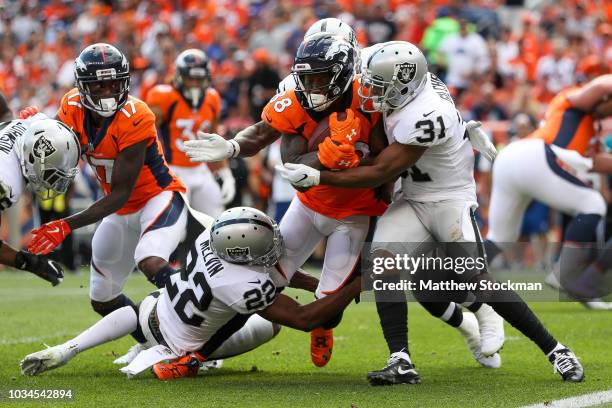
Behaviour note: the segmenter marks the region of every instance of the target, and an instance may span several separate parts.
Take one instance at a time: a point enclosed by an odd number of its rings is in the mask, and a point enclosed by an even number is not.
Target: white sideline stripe
[[[59,337],[68,336],[75,337],[80,332],[68,331],[61,331],[55,333],[42,336],[33,336],[18,338],[14,339],[0,338],[0,346],[7,346],[23,344],[29,344],[38,343],[42,344],[45,340]]]
[[[612,402],[612,390],[607,390],[605,391],[595,392],[574,397],[551,401],[546,403],[542,403],[519,407],[522,408],[578,408],[589,407],[599,405],[606,403]]]

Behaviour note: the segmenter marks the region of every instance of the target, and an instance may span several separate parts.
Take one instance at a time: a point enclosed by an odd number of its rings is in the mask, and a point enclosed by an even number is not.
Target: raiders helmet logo
[[[413,80],[416,74],[416,64],[412,63],[407,63],[396,64],[396,74],[397,80],[401,83],[405,85],[409,83],[409,82]]]
[[[244,259],[248,258],[250,254],[250,250],[249,247],[242,248],[240,247],[235,247],[233,248],[227,248],[226,251],[227,255],[232,258],[237,259]]]
[[[54,153],[56,149],[49,140],[44,137],[45,136],[40,136],[35,142],[33,146],[32,152],[35,157],[40,158],[48,157]]]

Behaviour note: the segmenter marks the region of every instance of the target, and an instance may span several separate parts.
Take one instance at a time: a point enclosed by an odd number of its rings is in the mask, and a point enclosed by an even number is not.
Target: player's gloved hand
[[[352,144],[336,144],[332,139],[328,137],[318,146],[318,157],[321,164],[330,169],[346,169],[356,167],[360,164],[359,157],[358,157]]]
[[[50,222],[32,231],[33,238],[27,250],[35,254],[41,254],[46,255],[63,242],[63,241],[71,232],[71,228],[65,220],[62,219]]]
[[[334,141],[341,144],[349,144],[354,145],[357,141],[359,137],[361,128],[361,122],[352,109],[346,109],[346,118],[342,121],[338,119],[338,112],[331,113],[329,120],[330,138]]]
[[[493,162],[496,156],[497,152],[496,148],[482,128],[481,129],[482,124],[477,121],[468,121],[466,127],[468,134],[468,136],[473,148],[482,154],[488,161]]]
[[[573,170],[574,175],[580,179],[584,179],[593,168],[593,159],[582,156],[581,154],[573,150],[564,149],[554,145],[549,145],[557,157],[559,159]]]
[[[237,157],[240,152],[240,145],[234,140],[225,140],[224,138],[217,134],[198,131],[197,136],[198,140],[191,140],[184,142],[185,152],[192,162],[215,162],[224,160],[230,158]]]
[[[221,180],[221,200],[223,205],[227,205],[234,199],[236,192],[236,183],[230,168],[228,167],[223,167],[216,172],[216,176]]]
[[[294,186],[302,188],[307,188],[318,185],[320,181],[320,171],[302,164],[287,163],[282,165],[276,165],[275,168],[283,178],[289,181]]]
[[[63,270],[60,264],[56,262],[38,255],[33,254],[22,250],[18,252],[15,258],[15,268],[31,272],[49,282],[54,286],[60,284],[63,280]]]
[[[34,106],[28,106],[21,110],[18,115],[19,119],[26,119],[40,112],[39,108],[37,106],[33,105]]]

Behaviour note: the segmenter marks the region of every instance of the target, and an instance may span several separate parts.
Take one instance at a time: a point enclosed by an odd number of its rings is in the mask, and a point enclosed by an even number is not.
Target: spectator
[[[543,101],[547,101],[563,89],[571,86],[574,82],[575,62],[570,56],[566,55],[565,51],[567,44],[565,39],[559,37],[552,40],[552,52],[540,58],[537,65],[536,77],[539,82],[543,83],[544,91],[542,98]]]
[[[248,77],[248,92],[250,108],[250,113],[252,118],[255,122],[259,121],[263,108],[271,98],[275,95],[278,84],[281,79],[278,73],[271,65],[271,58],[268,52],[265,48],[258,48],[253,53],[253,58],[257,66],[253,73]]]
[[[469,26],[467,20],[463,19],[459,21],[459,32],[454,34],[448,35],[442,42],[438,50],[441,65],[446,66],[446,84],[455,91],[455,95],[458,95],[468,87],[470,78],[484,73],[490,68],[490,62],[487,44],[481,36],[473,31]]]
[[[472,118],[481,121],[499,121],[508,119],[508,116],[504,106],[496,102],[495,97],[495,86],[491,83],[486,83],[481,88],[481,100],[472,108]]]

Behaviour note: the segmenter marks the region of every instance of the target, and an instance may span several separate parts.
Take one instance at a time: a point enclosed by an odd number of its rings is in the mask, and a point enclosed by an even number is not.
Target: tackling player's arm
[[[402,173],[415,164],[428,148],[423,146],[401,144],[396,142],[391,144],[386,148],[377,156],[372,165],[354,168],[336,172],[328,171],[321,171],[320,176],[320,184],[337,186],[342,187],[350,187],[373,188],[394,180]]]
[[[96,202],[86,209],[65,219],[72,230],[94,223],[122,208],[128,200],[133,190],[144,163],[147,145],[147,141],[143,140],[122,150],[118,155],[115,161],[111,178],[111,190],[109,194]]]
[[[596,111],[596,107],[602,102],[609,100],[612,94],[612,74],[608,74],[597,77],[583,87],[567,96],[568,101],[572,104],[573,107],[586,112],[593,113]]]
[[[0,91],[0,122],[3,122],[13,120],[13,115],[3,94]]]
[[[312,152],[308,152],[308,141],[303,136],[292,134],[283,134],[281,141],[281,158],[284,163],[290,162],[288,163],[304,164],[320,170],[327,168],[320,163],[317,151]]]
[[[289,284],[289,287],[305,290],[314,293],[319,283],[318,279],[308,274],[299,268],[294,274]]]
[[[301,305],[291,298],[283,294],[279,294],[271,305],[257,313],[264,318],[270,321],[299,330],[308,331],[320,326],[335,317],[348,306],[355,297],[360,293],[361,287],[361,279],[357,278],[337,292],[305,305]]]

